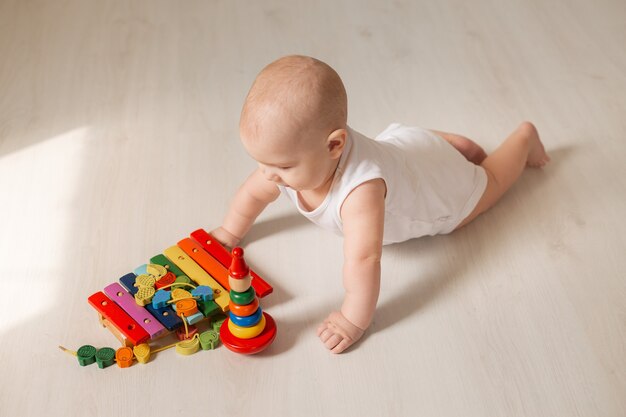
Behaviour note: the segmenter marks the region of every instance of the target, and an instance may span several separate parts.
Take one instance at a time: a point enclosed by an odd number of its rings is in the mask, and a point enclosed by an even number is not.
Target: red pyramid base
[[[276,335],[276,325],[272,317],[265,312],[263,312],[266,322],[264,330],[256,337],[249,339],[241,339],[234,336],[230,331],[228,327],[229,318],[226,319],[221,326],[220,331],[220,338],[223,344],[229,349],[234,352],[242,354],[254,354],[262,351],[272,343]]]

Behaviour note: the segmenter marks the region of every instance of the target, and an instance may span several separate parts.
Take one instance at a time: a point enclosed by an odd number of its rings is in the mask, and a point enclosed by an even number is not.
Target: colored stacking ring
[[[230,350],[242,354],[255,354],[265,349],[272,343],[276,336],[277,332],[276,325],[270,314],[263,313],[266,323],[264,330],[257,337],[250,339],[244,339],[236,338],[229,330],[227,323],[224,323],[220,330],[220,341]]]
[[[244,292],[239,292],[231,290],[230,293],[230,298],[235,304],[242,305],[250,304],[254,299],[256,297],[254,289],[251,287]]]
[[[248,275],[247,277],[241,278],[237,278],[229,277],[229,285],[231,290],[239,292],[243,292],[247,290],[251,285],[251,277]]]
[[[77,358],[80,366],[85,366],[96,362],[96,347],[89,345],[84,345],[79,348],[77,352]]]
[[[229,308],[231,312],[238,316],[248,316],[253,314],[259,307],[259,301],[256,296],[251,303],[244,305],[240,305],[236,304],[231,300],[229,304]]]
[[[238,326],[243,327],[250,327],[255,325],[261,320],[262,314],[262,309],[258,308],[256,312],[251,315],[247,316],[241,316],[237,315],[230,311],[229,317],[232,323]]]
[[[99,349],[96,353],[96,361],[99,368],[103,369],[113,364],[115,360],[115,350],[108,347]]]
[[[249,339],[253,338],[257,336],[262,332],[264,328],[266,323],[265,316],[262,316],[261,320],[255,325],[251,327],[241,327],[234,324],[230,319],[228,322],[228,328],[232,335],[237,338],[244,339]]]

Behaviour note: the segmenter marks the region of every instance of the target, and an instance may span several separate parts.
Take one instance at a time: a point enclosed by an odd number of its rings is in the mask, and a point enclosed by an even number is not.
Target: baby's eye
[[[279,169],[283,170],[287,170],[293,167],[287,166],[285,167],[279,167]]]

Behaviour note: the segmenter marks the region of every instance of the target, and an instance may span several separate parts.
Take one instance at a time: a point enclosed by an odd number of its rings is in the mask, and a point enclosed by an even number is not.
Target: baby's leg
[[[488,178],[488,183],[486,189],[474,210],[457,228],[462,227],[493,206],[520,176],[526,166],[535,167],[542,167],[551,159],[546,153],[535,126],[528,122],[523,122],[500,146],[483,161],[481,165],[486,171]]]
[[[469,161],[479,166],[487,156],[486,152],[477,143],[466,137],[455,134],[433,130],[432,132],[436,134],[448,142],[464,156]]]

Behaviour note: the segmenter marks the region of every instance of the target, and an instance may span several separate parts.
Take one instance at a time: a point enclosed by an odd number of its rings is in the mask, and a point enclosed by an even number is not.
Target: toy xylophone
[[[101,324],[109,329],[123,346],[117,352],[110,348],[96,349],[89,345],[83,346],[76,352],[60,348],[78,357],[79,364],[86,365],[95,362],[102,368],[116,362],[121,367],[129,366],[133,358],[144,364],[149,360],[150,354],[175,346],[178,353],[189,355],[201,349],[213,349],[219,340],[232,351],[247,354],[260,352],[272,343],[276,334],[276,325],[271,316],[261,310],[258,299],[266,296],[273,291],[272,287],[256,273],[249,269],[243,257],[243,249],[235,248],[232,254],[203,229],[198,229],[177,244],[150,258],[150,262],[121,277],[118,283],[112,283],[89,297],[88,301],[97,312]],[[180,342],[154,350],[149,346],[150,342],[172,333],[176,334]],[[199,334],[196,324],[208,320],[212,322],[212,328]]]

